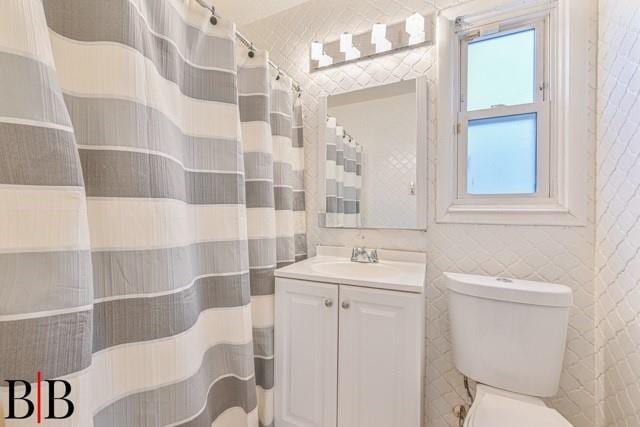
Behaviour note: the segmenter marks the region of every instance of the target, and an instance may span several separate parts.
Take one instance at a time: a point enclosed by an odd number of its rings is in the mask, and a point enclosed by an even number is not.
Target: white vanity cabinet
[[[419,427],[421,423],[421,401],[423,354],[423,293],[418,293],[333,283],[323,283],[305,280],[277,277],[276,282],[275,353],[275,424],[279,427]]]
[[[275,372],[277,385],[275,389],[275,424],[279,427],[335,427],[337,416],[336,403],[337,399],[338,319],[338,302],[339,294],[337,285],[301,281],[289,279],[276,279],[275,342]]]
[[[422,309],[424,302],[422,295],[409,293],[340,285],[340,301],[338,339],[338,427],[419,427],[421,423],[422,348],[424,344],[422,336]]]

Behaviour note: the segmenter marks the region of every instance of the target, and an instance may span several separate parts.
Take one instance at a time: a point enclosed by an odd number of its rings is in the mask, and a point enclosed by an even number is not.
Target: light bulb
[[[321,42],[315,41],[311,43],[311,59],[314,60],[318,61],[322,58],[323,54],[323,45]]]
[[[413,14],[406,19],[405,28],[406,32],[410,35],[418,34],[425,31],[425,20],[423,16],[417,13]]]
[[[417,13],[407,17],[405,25],[405,30],[409,35],[409,44],[411,45],[423,42],[425,41],[425,21],[423,16]]]
[[[377,23],[373,25],[371,35],[371,43],[373,44],[377,44],[386,39],[386,24]]]
[[[345,32],[341,34],[340,39],[340,52],[345,53],[349,51],[353,46],[352,38],[352,34],[347,32]]]

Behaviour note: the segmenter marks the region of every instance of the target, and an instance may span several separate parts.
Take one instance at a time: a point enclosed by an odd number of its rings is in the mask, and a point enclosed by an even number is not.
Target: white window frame
[[[453,18],[460,14],[438,17],[438,132],[436,194],[436,223],[525,224],[538,225],[586,225],[588,152],[590,142],[587,131],[589,88],[587,83],[589,22],[590,0],[561,0],[507,10],[503,8],[463,17],[466,26],[455,25]],[[467,193],[466,146],[468,121],[472,119],[524,114],[535,111],[538,115],[537,191],[533,194],[472,195]],[[534,104],[498,107],[466,113],[466,87],[466,46],[469,36],[497,25],[500,33],[533,27],[537,28],[537,88]]]
[[[548,17],[539,17],[506,23],[500,23],[498,31],[481,37],[477,29],[468,30],[457,34],[460,46],[459,77],[456,83],[459,104],[457,133],[458,153],[457,165],[458,173],[458,197],[461,204],[487,204],[498,202],[504,204],[527,203],[537,203],[539,199],[547,199],[551,197],[550,189],[551,171],[549,167],[550,140],[549,111],[551,103],[549,95],[549,72],[550,57],[547,45]],[[467,190],[467,171],[468,123],[473,120],[519,115],[537,113],[536,150],[536,192],[532,194],[515,194],[477,195],[469,194]],[[532,82],[534,98],[532,103],[517,105],[506,105],[471,111],[467,111],[467,95],[468,47],[471,42],[498,37],[531,29],[535,30],[536,38],[535,45],[536,81]]]

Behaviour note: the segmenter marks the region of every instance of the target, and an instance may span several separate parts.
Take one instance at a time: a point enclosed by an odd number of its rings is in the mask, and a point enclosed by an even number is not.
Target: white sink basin
[[[381,279],[396,276],[400,273],[400,270],[392,266],[379,263],[360,263],[348,261],[332,261],[330,262],[322,262],[311,265],[311,270],[317,273],[330,275],[351,277],[364,280],[371,279]]]
[[[359,263],[350,261],[352,248],[340,247],[318,246],[316,256],[286,266],[275,270],[274,275],[278,278],[299,280],[329,284],[358,286],[397,291],[423,293],[426,269],[426,254],[418,252],[407,252],[382,249],[378,250],[379,263]]]

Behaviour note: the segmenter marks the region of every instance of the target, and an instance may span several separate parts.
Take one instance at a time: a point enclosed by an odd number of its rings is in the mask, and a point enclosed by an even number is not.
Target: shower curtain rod
[[[292,82],[292,86],[296,91],[300,93],[301,89],[300,84],[296,82],[297,81],[286,72],[281,70],[280,66],[268,59],[268,62],[273,68],[277,70],[279,74],[284,75],[290,78]],[[255,50],[254,44],[239,32],[236,30],[235,34],[238,39],[248,48],[252,51]]]
[[[292,86],[300,95],[301,91],[302,93],[300,84],[295,81],[291,75],[281,70],[280,66],[276,64],[272,61],[268,60],[269,65],[276,69],[279,75],[283,75],[289,77],[292,82]],[[203,0],[196,0],[197,3],[202,7],[208,10],[212,13],[211,24],[216,26],[217,22],[217,17],[219,17],[215,11],[215,6],[209,5]],[[238,31],[234,31],[236,36],[250,51],[250,57],[254,56],[251,54],[255,49],[254,44]]]

